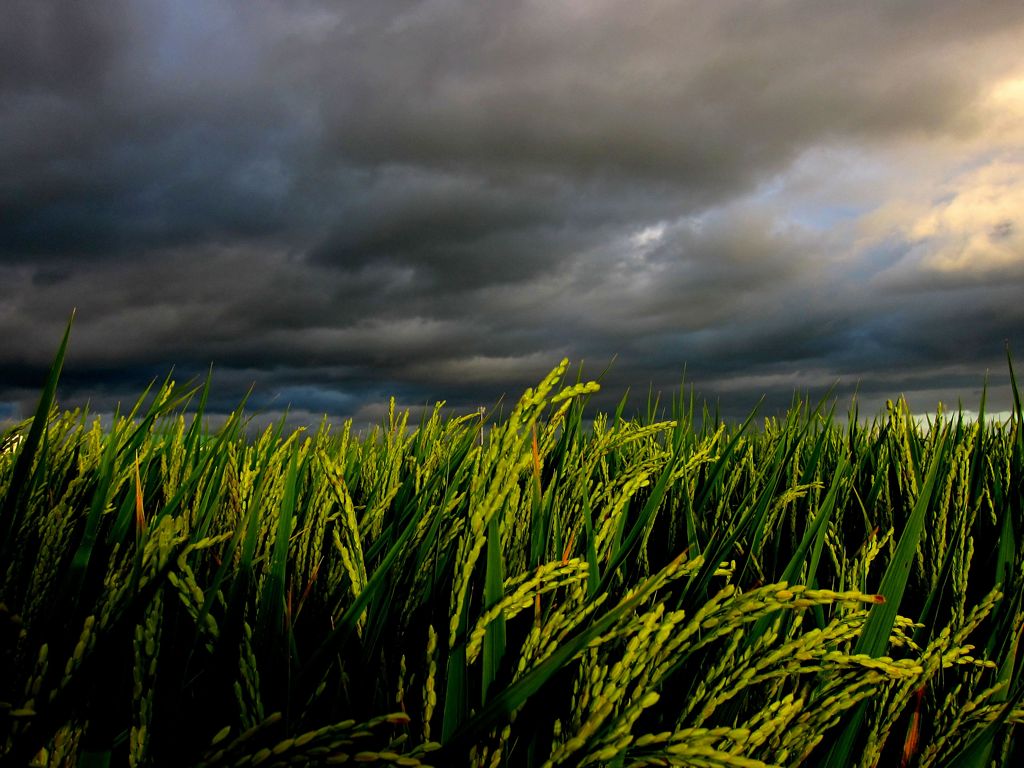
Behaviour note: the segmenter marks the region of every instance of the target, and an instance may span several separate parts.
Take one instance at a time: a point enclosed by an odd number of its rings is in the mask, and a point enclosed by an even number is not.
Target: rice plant
[[[1023,752],[1015,728],[1024,718],[1019,657],[1024,595],[1024,446],[1019,389],[1009,421],[942,413],[922,427],[900,399],[870,423],[797,399],[784,417],[728,425],[682,395],[640,417],[585,411],[599,384],[571,378],[564,360],[501,419],[471,414],[444,418],[440,405],[414,425],[392,406],[383,425],[357,436],[349,423],[287,433],[280,424],[250,438],[242,405],[215,431],[204,427],[208,385],[184,388],[165,380],[105,426],[86,412],[61,410],[54,404],[66,334],[33,418],[0,437],[0,766],[314,766],[348,762],[413,766],[979,766],[1016,764]]]

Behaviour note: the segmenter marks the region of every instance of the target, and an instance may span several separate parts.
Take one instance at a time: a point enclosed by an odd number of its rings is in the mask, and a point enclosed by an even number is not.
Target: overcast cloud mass
[[[975,409],[987,370],[995,408],[1009,403],[1004,339],[1024,361],[1024,5],[1017,0],[932,0],[869,4],[809,0],[692,2],[377,0],[373,3],[7,0],[0,37],[0,420],[29,416],[68,315],[78,309],[60,400],[106,411],[173,367],[179,380],[214,369],[217,407],[230,408],[254,382],[256,408],[375,420],[391,394],[410,407],[444,399],[458,410],[515,396],[566,355],[596,376],[616,357],[605,387],[612,402],[631,384],[639,405],[650,386],[672,392],[684,374],[699,392],[742,414],[764,393],[770,407],[788,402],[794,390],[860,392],[863,410],[904,392],[916,410],[931,411],[939,400]]]

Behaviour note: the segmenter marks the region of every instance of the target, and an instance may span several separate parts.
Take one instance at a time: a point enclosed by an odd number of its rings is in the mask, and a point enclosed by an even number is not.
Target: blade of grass
[[[484,591],[484,610],[490,609],[504,597],[504,568],[499,531],[499,522],[496,515],[487,524],[487,555]],[[505,617],[502,612],[486,628],[483,646],[483,665],[481,685],[481,705],[486,703],[490,689],[498,675],[499,668],[505,653],[506,635]]]
[[[676,468],[676,457],[672,456],[666,463],[655,485],[647,499],[640,513],[629,532],[618,548],[605,571],[597,590],[598,594],[608,588],[616,572],[639,542],[645,528],[657,512],[660,507],[673,474]]]
[[[588,477],[585,482],[581,484],[581,494],[586,540],[586,554],[588,566],[587,593],[588,600],[592,598],[598,593],[601,581],[600,568],[596,547],[595,532],[593,524],[593,514],[589,494],[590,478]]]
[[[884,654],[888,646],[890,636],[924,529],[939,474],[946,461],[948,423],[938,436],[931,463],[915,503],[878,590],[885,602],[872,607],[854,650],[854,654],[864,654],[876,657]],[[859,740],[867,703],[863,701],[853,713],[852,717],[829,753],[824,765],[828,768],[845,768],[853,763],[856,744]]]
[[[260,634],[268,638],[278,638],[284,626],[284,597],[286,578],[288,544],[296,504],[297,482],[297,469],[299,449],[297,443],[292,449],[287,469],[277,528],[269,569],[264,581],[257,610],[256,624]]]
[[[56,355],[50,369],[28,434],[20,448],[0,513],[0,562],[9,562],[10,550],[19,527],[24,508],[24,502],[29,492],[26,481],[31,470],[54,403],[57,385],[64,362],[74,316],[72,311]]]

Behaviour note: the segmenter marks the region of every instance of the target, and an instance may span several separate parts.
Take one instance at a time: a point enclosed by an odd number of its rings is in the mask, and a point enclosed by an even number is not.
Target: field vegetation
[[[586,410],[597,384],[573,378],[565,361],[503,415],[443,416],[440,406],[415,424],[394,408],[382,426],[358,436],[349,424],[287,433],[282,424],[248,437],[242,406],[215,432],[204,427],[206,388],[158,384],[105,426],[83,411],[61,411],[54,403],[66,335],[34,418],[3,435],[0,451],[0,766],[312,766],[351,762],[409,766],[979,766],[1019,764],[1024,707],[1019,645],[1024,622],[1024,447],[1019,390],[1014,380],[1015,413],[1005,422],[948,413],[919,425],[901,399],[871,421],[796,398],[786,416],[726,424],[682,394],[637,416]]]

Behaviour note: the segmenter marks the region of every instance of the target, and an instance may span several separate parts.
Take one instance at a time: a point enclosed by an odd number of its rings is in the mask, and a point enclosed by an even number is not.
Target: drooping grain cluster
[[[285,766],[364,762],[381,765],[579,766],[1008,765],[1019,754],[1015,726],[1024,719],[1018,645],[1024,626],[1021,406],[1005,425],[944,415],[922,429],[900,401],[869,425],[853,416],[844,424],[798,400],[785,418],[728,427],[679,398],[665,418],[597,414],[585,428],[583,406],[596,384],[566,381],[566,361],[524,396],[506,418],[485,424],[479,414],[443,419],[440,407],[414,427],[392,407],[385,425],[364,436],[323,427],[311,435],[274,428],[247,440],[241,408],[214,434],[203,428],[202,407],[169,382],[103,430],[85,414],[51,408],[60,356],[35,419],[4,436],[0,448],[0,766],[74,765],[87,758],[115,765]]]

